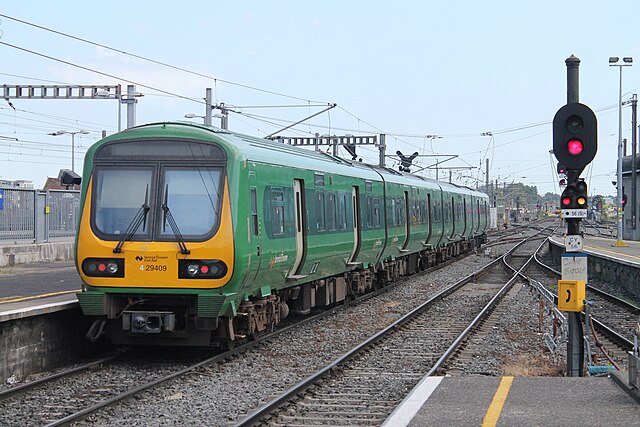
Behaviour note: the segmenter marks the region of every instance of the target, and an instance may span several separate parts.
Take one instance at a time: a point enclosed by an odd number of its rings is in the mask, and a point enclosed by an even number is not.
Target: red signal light
[[[583,142],[578,139],[571,139],[567,144],[567,149],[570,154],[576,156],[583,152]]]
[[[569,206],[571,203],[571,199],[568,197],[564,197],[562,200],[562,205],[565,206]]]

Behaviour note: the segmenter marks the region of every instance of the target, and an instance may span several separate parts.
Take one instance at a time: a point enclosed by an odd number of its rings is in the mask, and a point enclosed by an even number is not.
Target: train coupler
[[[175,313],[154,311],[150,312],[135,311],[125,311],[122,315],[122,329],[133,333],[154,334],[160,333],[164,331],[175,331]]]

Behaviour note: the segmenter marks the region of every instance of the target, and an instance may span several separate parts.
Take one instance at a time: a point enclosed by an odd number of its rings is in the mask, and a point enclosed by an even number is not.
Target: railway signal
[[[584,104],[574,102],[565,105],[558,110],[553,119],[553,151],[560,164],[568,170],[581,172],[594,158],[597,150],[597,120],[592,110]]]
[[[587,256],[581,252],[583,246],[580,222],[582,218],[586,218],[588,201],[586,183],[578,177],[595,156],[597,151],[597,120],[593,111],[586,105],[579,103],[579,59],[572,55],[565,61],[567,68],[567,103],[556,112],[553,119],[553,151],[558,161],[557,169],[559,176],[563,171],[566,175],[566,187],[562,193],[560,202],[562,215],[566,219],[565,252],[562,256],[562,279],[559,283],[558,301],[564,298],[558,305],[559,310],[569,311],[568,315],[567,368],[569,376],[582,376],[584,363],[583,332],[581,324],[580,311],[584,304],[585,287],[587,280]]]
[[[627,202],[627,196],[628,195],[624,194],[622,196],[622,204],[623,210],[626,206]]]
[[[569,183],[561,195],[561,207],[564,218],[586,218],[588,204],[587,185],[584,181],[581,180],[575,183]]]

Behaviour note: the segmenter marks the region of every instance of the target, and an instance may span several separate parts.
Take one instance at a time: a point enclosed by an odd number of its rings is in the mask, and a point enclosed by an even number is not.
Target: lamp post
[[[622,199],[623,195],[622,174],[623,145],[622,138],[622,73],[623,67],[632,66],[633,61],[633,57],[626,57],[622,58],[622,63],[618,65],[619,57],[609,57],[609,66],[619,68],[619,110],[618,133],[618,148],[617,171],[617,230],[615,246],[627,246],[623,241],[623,210]]]
[[[72,172],[75,172],[75,134],[89,134],[90,132],[84,129],[77,131],[72,131],[60,130],[47,134],[53,136],[58,136],[67,134],[71,134],[72,138],[71,139],[71,168]]]
[[[201,118],[206,121],[206,116],[196,115],[198,114],[192,113],[188,113],[183,116],[186,118],[192,119],[195,118]]]
[[[107,99],[118,99],[118,132],[122,131],[121,116],[122,103],[127,105],[127,128],[135,126],[136,117],[135,104],[138,102],[136,98],[143,97],[144,94],[135,90],[135,85],[127,85],[127,94],[123,94],[118,91],[116,94],[105,90],[96,91],[95,96]]]

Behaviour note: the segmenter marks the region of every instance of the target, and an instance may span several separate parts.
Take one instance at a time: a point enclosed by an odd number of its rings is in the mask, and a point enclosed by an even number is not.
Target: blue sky
[[[608,56],[632,56],[639,63],[624,70],[623,91],[625,100],[638,91],[640,40],[631,17],[638,17],[637,1],[486,1],[411,2],[353,1],[191,1],[79,2],[62,0],[58,2],[0,2],[1,14],[212,77],[204,78],[50,33],[0,16],[0,41],[114,76],[110,78],[0,44],[0,79],[3,84],[128,84],[126,80],[138,83],[137,90],[145,94],[137,105],[137,123],[184,119],[186,113],[204,114],[203,100],[207,86],[215,89],[214,101],[233,106],[242,114],[230,114],[229,129],[261,137],[285,126],[320,110],[322,104],[337,103],[338,107],[282,134],[293,136],[319,134],[387,134],[388,154],[418,152],[422,155],[459,156],[442,166],[457,168],[452,171],[453,182],[473,186],[485,180],[485,158],[490,159],[490,179],[538,186],[539,193],[558,192],[554,158],[548,153],[552,146],[551,121],[557,109],[566,102],[566,70],[564,60],[572,54],[580,58],[580,100],[595,110],[599,123],[599,151],[591,167],[584,172],[592,194],[613,194],[618,142],[618,68],[608,67]],[[30,179],[38,188],[61,168],[70,168],[71,135],[48,136],[52,131],[88,129],[89,135],[76,135],[76,170],[87,147],[100,138],[101,131],[117,132],[117,102],[112,100],[78,101],[24,100],[11,100],[16,110],[0,100],[0,136],[16,140],[0,139],[0,177],[6,179]],[[630,107],[623,108],[623,136],[631,140]],[[358,150],[365,161],[377,162],[377,150],[363,147]],[[433,163],[432,157],[419,157],[419,167]],[[439,171],[440,179],[448,179],[449,171]],[[185,98],[169,96],[154,89],[176,94]],[[435,178],[435,172],[428,170],[424,174]],[[247,106],[270,106],[258,109]]]

